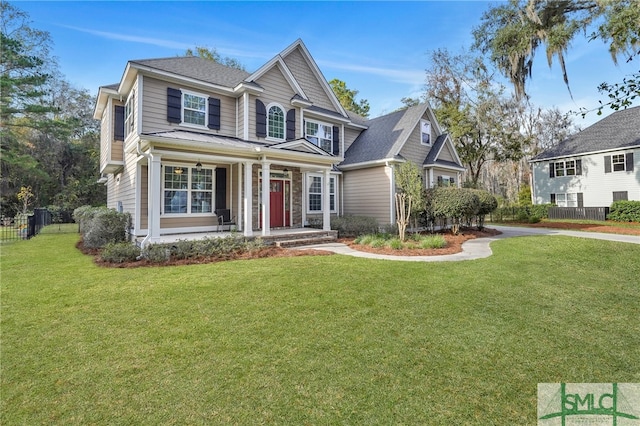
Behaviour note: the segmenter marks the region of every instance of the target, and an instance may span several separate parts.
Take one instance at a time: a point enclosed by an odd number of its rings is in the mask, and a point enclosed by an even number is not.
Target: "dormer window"
[[[424,145],[430,145],[431,143],[431,125],[429,121],[427,120],[420,120],[421,139],[421,143]]]
[[[268,129],[267,137],[272,139],[283,140],[285,139],[285,117],[283,109],[278,105],[270,105],[268,108],[268,115],[267,113],[268,120],[267,131]]]

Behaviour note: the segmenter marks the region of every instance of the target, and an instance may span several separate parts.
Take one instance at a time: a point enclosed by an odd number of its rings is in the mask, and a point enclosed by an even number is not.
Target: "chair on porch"
[[[236,226],[235,217],[230,216],[231,214],[230,209],[215,209],[215,213],[218,219],[218,231],[223,231],[225,226],[228,226],[227,230],[231,231],[231,226]]]

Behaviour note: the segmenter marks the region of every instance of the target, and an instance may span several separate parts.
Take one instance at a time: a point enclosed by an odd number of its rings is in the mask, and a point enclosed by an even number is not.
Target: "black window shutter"
[[[584,207],[583,194],[584,193],[577,193],[577,207],[581,207],[580,208]]]
[[[209,97],[208,102],[209,106],[208,119],[208,128],[213,129],[220,130],[220,99]]]
[[[114,106],[114,134],[113,139],[118,141],[124,140],[124,116],[125,110],[124,106]]]
[[[263,102],[256,98],[256,137],[266,137],[266,127],[267,121],[266,112],[266,108]]]
[[[554,178],[555,176],[555,163],[551,162],[549,164],[549,176],[550,178]]]
[[[295,124],[296,118],[295,109],[291,109],[287,111],[286,120],[286,138],[287,140],[291,140],[295,139]]]
[[[581,159],[577,159],[576,162],[576,175],[581,175],[582,173],[582,164]]]
[[[167,118],[168,122],[173,123],[181,123],[181,92],[179,89],[175,89],[168,87],[167,90]]]
[[[552,204],[556,204],[556,195],[555,193],[551,193],[550,196],[550,203]]]
[[[605,173],[611,173],[612,166],[611,161],[611,156],[605,156],[604,159],[605,165],[604,163],[605,169]]]
[[[450,185],[454,185],[455,184],[455,180],[452,176],[450,179],[449,177],[449,181]]]
[[[625,157],[625,162],[626,162],[625,166],[625,170],[628,171],[633,171],[634,169],[634,154],[632,153],[627,153]]]
[[[438,176],[437,178],[437,182],[438,186],[442,186],[443,184],[443,178],[442,176]]]
[[[339,154],[340,150],[340,128],[337,126],[333,126],[332,132],[333,142],[333,150],[332,154],[337,155]]]

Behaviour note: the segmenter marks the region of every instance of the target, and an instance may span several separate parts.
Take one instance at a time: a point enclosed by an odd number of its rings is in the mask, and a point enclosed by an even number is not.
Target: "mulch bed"
[[[247,252],[234,253],[221,257],[205,257],[186,259],[172,260],[162,263],[156,263],[145,260],[131,262],[117,263],[105,262],[100,257],[100,250],[85,248],[81,241],[75,245],[81,252],[94,257],[94,261],[98,266],[117,268],[127,268],[151,266],[172,266],[213,263],[221,261],[266,258],[329,255],[335,254],[329,251],[313,249],[305,250],[294,250],[271,246]],[[493,236],[501,233],[491,229],[486,229],[482,231],[472,230],[463,230],[457,235],[453,235],[449,232],[441,233],[447,242],[446,247],[438,249],[403,249],[377,248],[355,244],[353,239],[340,239],[339,241],[356,250],[374,253],[401,256],[428,256],[454,254],[462,251],[461,247],[464,242],[470,239]]]

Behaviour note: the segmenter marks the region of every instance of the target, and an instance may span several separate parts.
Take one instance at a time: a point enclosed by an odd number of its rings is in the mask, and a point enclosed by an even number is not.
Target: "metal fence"
[[[549,219],[567,219],[590,220],[605,221],[607,216],[609,213],[609,207],[551,207],[549,210]]]
[[[12,218],[2,218],[0,225],[0,240],[4,241],[13,240],[28,239],[38,234],[44,226],[50,225],[52,222],[52,214],[45,208],[34,209],[33,215],[18,215]]]

